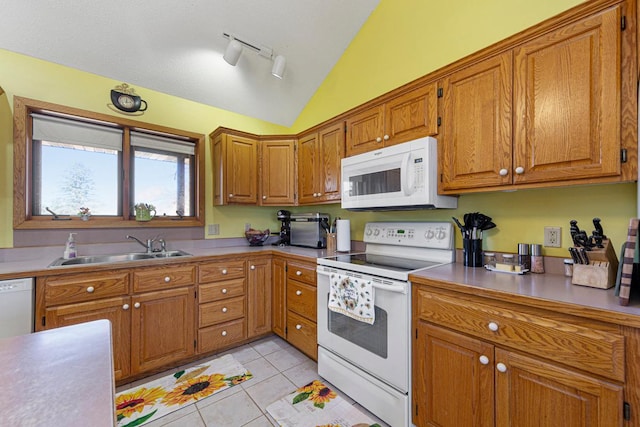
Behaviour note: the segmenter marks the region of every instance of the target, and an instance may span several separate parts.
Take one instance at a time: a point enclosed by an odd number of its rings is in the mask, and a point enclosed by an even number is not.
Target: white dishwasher
[[[32,333],[34,330],[34,293],[33,278],[24,278],[22,279],[16,279],[0,281],[0,339],[20,335]]]

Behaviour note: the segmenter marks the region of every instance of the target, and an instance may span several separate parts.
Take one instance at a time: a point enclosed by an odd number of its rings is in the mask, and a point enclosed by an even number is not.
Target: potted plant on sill
[[[79,210],[78,215],[83,221],[87,221],[89,220],[91,215],[90,210],[90,208],[86,207],[80,207]]]

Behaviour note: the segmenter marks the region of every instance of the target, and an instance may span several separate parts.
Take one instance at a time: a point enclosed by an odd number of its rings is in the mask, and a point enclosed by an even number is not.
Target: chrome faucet
[[[147,253],[151,253],[152,251],[152,245],[154,241],[154,239],[147,239],[146,244],[134,236],[130,235],[126,235],[126,239],[132,239],[136,241],[145,248]]]

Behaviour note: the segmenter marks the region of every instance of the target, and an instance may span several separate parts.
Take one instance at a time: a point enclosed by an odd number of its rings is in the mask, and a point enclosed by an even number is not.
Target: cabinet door
[[[227,202],[230,204],[255,204],[257,201],[257,140],[249,138],[231,135],[227,135],[226,148],[226,170],[225,174],[227,181],[226,185],[227,195]]]
[[[317,202],[317,184],[315,179],[317,175],[316,168],[318,163],[317,158],[318,133],[313,133],[302,137],[298,141],[298,148],[297,152],[298,164],[298,200],[299,204],[311,204]]]
[[[346,155],[351,156],[381,148],[384,146],[384,106],[381,105],[364,111],[347,118],[346,123],[347,132],[346,137]]]
[[[579,427],[588,426],[598,427],[611,426],[622,426],[623,390],[622,386],[567,370],[523,355],[496,349],[495,357],[496,367],[496,426],[542,427],[547,426]]]
[[[195,349],[195,292],[193,287],[182,288],[152,292],[132,296],[133,309],[132,313],[131,353],[132,373],[135,374],[151,370],[193,356]]]
[[[286,329],[286,264],[285,260],[278,258],[272,260],[272,305],[271,309],[272,317],[272,331],[283,338],[286,338],[285,327]]]
[[[453,192],[462,189],[484,188],[511,183],[512,153],[511,99],[512,53],[508,52],[488,59],[463,69],[443,79],[442,85],[444,93],[443,124],[443,134],[439,141],[441,182],[439,182],[439,190]]]
[[[106,319],[111,322],[115,379],[118,380],[129,376],[130,370],[130,333],[131,319],[130,314],[131,310],[129,297],[117,297],[88,302],[65,305],[46,309],[46,329],[72,325],[97,320]]]
[[[482,341],[437,327],[422,321],[417,321],[416,337],[413,352],[413,423],[418,426],[461,427],[488,427],[494,425],[494,387],[493,346]]]
[[[318,175],[315,180],[317,183],[318,201],[322,202],[331,201],[339,201],[341,198],[341,160],[344,156],[345,150],[345,141],[344,126],[341,122],[322,129],[318,132],[317,148],[318,152],[316,158],[319,164],[316,170]]]
[[[515,50],[514,91],[515,161],[516,173],[513,178],[515,183],[543,182],[620,175],[620,131],[621,109],[620,101],[621,75],[620,8],[616,7],[544,35],[520,47]]]
[[[261,142],[261,178],[260,182],[261,192],[261,196],[259,201],[261,205],[275,205],[279,206],[288,205],[293,205],[295,202],[295,177],[294,140],[284,140],[270,141]]]
[[[269,258],[250,260],[248,263],[248,305],[247,316],[248,338],[267,333],[271,331],[271,288],[272,284],[271,271],[271,263]]]
[[[213,204],[217,206],[226,205],[226,196],[227,192],[226,188],[225,163],[226,156],[225,141],[225,135],[219,133],[214,136],[212,142],[212,158],[213,186],[214,189],[213,194]]]
[[[393,145],[426,136],[432,136],[438,134],[437,117],[437,83],[434,82],[423,87],[414,90],[391,100],[385,104],[385,133],[389,138],[385,146]]]

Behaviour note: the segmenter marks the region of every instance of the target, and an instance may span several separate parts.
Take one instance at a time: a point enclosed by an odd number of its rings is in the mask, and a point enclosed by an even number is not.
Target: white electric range
[[[411,284],[408,276],[414,272],[454,262],[455,254],[453,225],[448,222],[375,222],[366,224],[364,232],[365,252],[341,254],[317,259],[318,367],[319,374],[384,421],[394,426],[410,426],[411,314]],[[328,304],[332,281],[337,278],[351,278],[359,283],[371,282],[374,290],[374,304],[375,320],[373,324],[365,323],[329,309]]]

